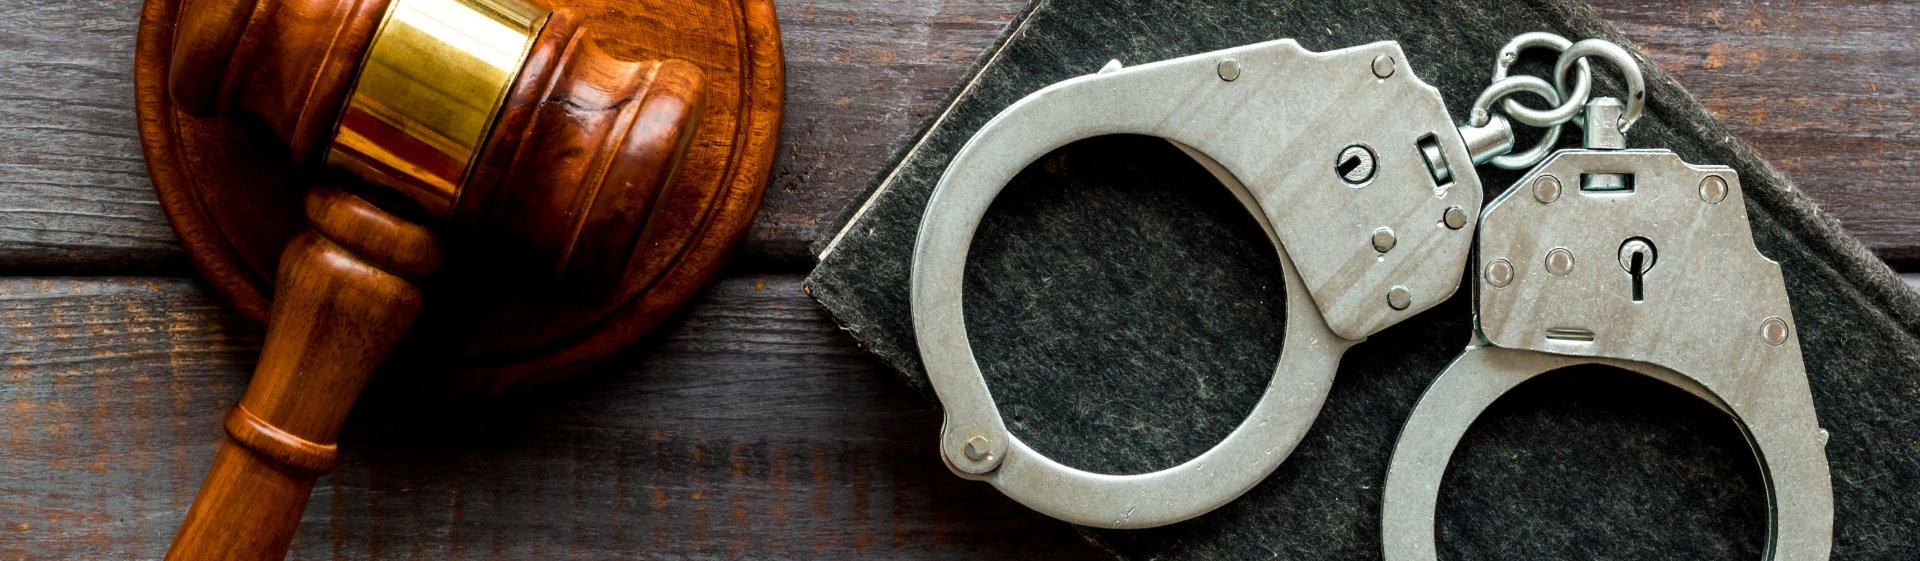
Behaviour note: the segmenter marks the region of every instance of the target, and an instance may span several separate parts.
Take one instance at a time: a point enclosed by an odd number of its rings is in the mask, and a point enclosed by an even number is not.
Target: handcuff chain
[[[1589,100],[1592,88],[1591,68],[1586,58],[1598,57],[1622,70],[1629,90],[1626,108],[1615,125],[1624,134],[1642,113],[1646,100],[1645,81],[1638,63],[1622,46],[1603,39],[1586,39],[1576,43],[1556,34],[1545,32],[1530,32],[1518,35],[1502,47],[1496,60],[1492,81],[1474,102],[1468,122],[1474,126],[1484,126],[1494,118],[1496,110],[1514,122],[1547,129],[1538,143],[1527,151],[1504,154],[1488,161],[1500,169],[1525,169],[1536,165],[1547,157],[1558,140],[1561,126],[1578,118]],[[1558,53],[1551,85],[1539,77],[1508,74],[1522,51],[1535,48],[1549,49]],[[1544,110],[1527,107],[1512,97],[1520,93],[1531,93],[1546,99],[1552,107]],[[1572,85],[1565,83],[1568,72],[1575,64],[1580,68]]]

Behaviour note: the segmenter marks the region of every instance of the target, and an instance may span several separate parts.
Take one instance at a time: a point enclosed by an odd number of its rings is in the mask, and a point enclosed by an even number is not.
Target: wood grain
[[[1920,93],[1920,4],[1842,0],[1803,2],[1604,0],[1594,2],[1597,11],[1645,50],[1654,62],[1677,79],[1713,113],[1879,256],[1902,270],[1920,270],[1920,181]]]
[[[0,272],[128,270],[150,272],[185,272],[191,270],[160,210],[148,179],[135,124],[132,81],[134,38],[141,6],[138,0],[115,0],[96,2],[37,2],[30,0],[0,0],[0,10],[13,16],[19,28],[0,34],[0,66],[8,69],[0,84]]]
[[[414,412],[418,403],[376,386],[341,437],[341,467],[320,480],[294,541],[292,559],[601,559],[639,555],[681,559],[788,558],[883,559],[1091,559],[1100,557],[1063,523],[1037,516],[981,484],[961,482],[948,473],[931,447],[938,412],[872,363],[801,291],[798,275],[729,277],[705,295],[678,328],[597,375],[547,391],[506,401],[445,404]],[[260,341],[260,332],[214,302],[195,281],[164,278],[0,279],[0,409],[9,416],[0,433],[0,560],[57,558],[151,559],[160,557],[219,441],[222,414],[240,397]]]
[[[141,162],[132,107],[132,55],[139,0],[46,3],[0,0],[0,7],[19,21],[21,32],[0,36],[0,64],[10,69],[8,80],[0,80],[0,274],[80,272],[171,273],[190,270],[156,205]],[[939,3],[899,3],[876,0],[781,2],[777,7],[787,52],[789,87],[783,140],[771,182],[739,258],[747,262],[783,262],[792,270],[809,261],[805,248],[924,122],[973,62],[1024,5],[1024,0],[975,0]]]
[[[986,487],[954,479],[928,447],[939,414],[874,364],[801,293],[795,276],[746,273],[802,269],[808,245],[911,137],[1026,1],[795,0],[778,4],[788,61],[788,114],[776,169],[733,276],[703,295],[687,317],[595,376],[509,401],[453,404],[401,414],[392,388],[375,388],[344,430],[342,467],[320,481],[292,549],[294,559],[606,558],[642,554],[661,558],[1101,559],[1063,524],[1031,514]],[[260,331],[214,301],[205,285],[185,277],[0,278],[0,442],[0,559],[159,559],[221,439],[221,415],[240,397],[259,349]],[[1836,0],[1793,6],[1728,0],[1695,3],[1601,0],[1596,7],[1874,249],[1912,269],[1920,212],[1914,212],[1915,108],[1920,96],[1915,6]],[[138,0],[56,2],[0,1],[17,24],[0,41],[0,256],[0,273],[192,274],[157,207],[134,133],[131,72]]]
[[[778,148],[784,69],[771,0],[676,0],[630,5],[610,0],[554,0],[552,17],[523,24],[533,37],[522,69],[504,73],[481,59],[427,65],[407,52],[436,50],[448,45],[397,43],[393,50],[377,47],[388,37],[436,38],[432,33],[373,36],[384,8],[408,9],[382,0],[156,0],[144,4],[135,63],[135,93],[141,140],[158,199],[199,273],[242,314],[264,322],[282,249],[300,230],[299,201],[321,162],[409,199],[419,209],[447,240],[449,282],[442,284],[396,358],[444,375],[437,385],[488,392],[560,376],[618,353],[673,313],[720,271],[754,215]],[[462,81],[460,69],[477,69],[462,91],[507,93],[446,104],[433,82]],[[208,88],[169,82],[174,76],[218,81],[211,113],[195,118],[187,110],[207,104],[190,93]],[[436,119],[470,117],[464,139],[441,136]],[[382,69],[374,82],[353,82],[355,65]],[[253,12],[246,18],[201,17],[226,10]],[[245,27],[238,31],[197,23],[203,19]],[[480,151],[440,149],[478,141]],[[340,143],[326,140],[336,122]],[[226,72],[174,72],[213,67]]]
[[[287,244],[277,278],[277,293],[259,361],[245,395],[226,415],[224,424],[229,440],[221,446],[167,554],[168,561],[276,561],[284,559],[317,478],[334,468],[338,455],[336,440],[355,402],[376,371],[412,327],[422,308],[423,292],[418,283],[439,270],[443,254],[434,232],[387,213],[366,200],[327,186],[315,186],[308,195],[307,212],[311,230]]]
[[[1792,179],[1870,247],[1906,271],[1920,265],[1920,188],[1905,179],[1920,172],[1920,61],[1920,6],[1845,0],[1790,5],[1732,1],[1695,3],[1601,0],[1595,6]],[[133,134],[131,72],[135,0],[66,3],[0,0],[0,7],[24,24],[0,39],[0,60],[13,79],[0,80],[0,272],[175,272],[188,270],[149,192]],[[1025,5],[1024,0],[972,0],[913,4],[872,0],[817,0],[778,3],[788,62],[788,117],[773,177],[739,260],[796,270],[809,262],[806,249],[918,130],[972,63]]]
[[[997,42],[1009,21],[1027,6],[1027,0],[979,0],[920,2],[885,0],[779,1],[778,6],[788,66],[788,99],[780,154],[743,252],[743,260],[779,263],[795,269],[810,268],[813,261],[807,247],[831,228],[842,209],[861,196],[926,124],[985,50]]]

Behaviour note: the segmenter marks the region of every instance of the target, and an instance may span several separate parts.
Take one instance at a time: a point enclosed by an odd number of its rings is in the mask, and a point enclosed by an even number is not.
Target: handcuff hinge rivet
[[[1375,230],[1370,238],[1374,249],[1380,253],[1386,253],[1393,249],[1397,243],[1397,239],[1393,230],[1388,227],[1380,227]]]
[[[1561,195],[1561,184],[1556,176],[1543,174],[1534,181],[1532,191],[1535,199],[1543,204],[1555,202]]]
[[[1726,179],[1718,175],[1709,175],[1702,180],[1699,189],[1699,193],[1702,200],[1710,204],[1718,204],[1727,197],[1729,191]]]
[[[1378,55],[1373,60],[1371,64],[1371,69],[1374,75],[1378,78],[1387,78],[1391,76],[1395,73],[1395,61],[1392,57],[1385,55]]]
[[[991,459],[990,443],[984,436],[978,435],[974,435],[967,440],[964,447],[964,453],[968,459],[975,461],[986,461]]]
[[[1778,346],[1782,345],[1786,342],[1788,335],[1788,327],[1786,323],[1782,318],[1776,317],[1770,317],[1762,321],[1761,334],[1767,343],[1772,346]]]
[[[1446,227],[1450,229],[1457,230],[1463,228],[1467,220],[1467,214],[1464,208],[1458,205],[1454,205],[1447,208],[1443,214],[1443,222]]]
[[[1495,259],[1487,264],[1483,273],[1484,278],[1488,284],[1496,288],[1502,288],[1510,284],[1514,278],[1514,270],[1511,262],[1505,259]]]
[[[1548,273],[1554,276],[1563,277],[1569,274],[1574,265],[1574,258],[1570,251],[1562,246],[1551,250],[1547,253],[1545,261],[1545,268]]]
[[[1220,79],[1230,82],[1236,80],[1240,75],[1241,69],[1236,59],[1228,58],[1220,61],[1217,65],[1216,70]]]
[[[1405,286],[1394,286],[1389,291],[1387,295],[1387,300],[1390,307],[1395,310],[1405,310],[1411,305],[1411,294]]]

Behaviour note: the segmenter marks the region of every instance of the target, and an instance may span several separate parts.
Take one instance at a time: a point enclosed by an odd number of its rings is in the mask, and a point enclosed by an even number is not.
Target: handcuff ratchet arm
[[[1293,450],[1317,415],[1345,349],[1368,335],[1443,301],[1457,289],[1472,233],[1471,222],[1448,218],[1477,216],[1482,193],[1471,155],[1436,90],[1413,76],[1397,43],[1383,42],[1318,54],[1287,39],[1118,69],[1063,81],[1019,100],[986,124],[956,155],[930,197],[914,252],[911,286],[913,320],[924,367],[946,411],[941,440],[942,457],[957,474],[991,483],[1016,500],[1048,515],[1085,525],[1114,528],[1158,526],[1191,518],[1229,502],[1265,478]],[[961,289],[968,249],[987,207],[1016,173],[1051,151],[1077,140],[1115,133],[1163,137],[1194,156],[1246,204],[1277,246],[1289,303],[1285,343],[1273,379],[1248,418],[1215,447],[1183,464],[1152,473],[1114,476],[1076,470],[1039,454],[1009,432],[988,389],[965,332]],[[1366,172],[1340,166],[1342,156],[1359,157],[1365,151]]]

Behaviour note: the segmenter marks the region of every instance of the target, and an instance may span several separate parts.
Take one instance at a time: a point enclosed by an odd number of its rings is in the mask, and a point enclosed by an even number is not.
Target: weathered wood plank
[[[725,279],[670,333],[596,376],[505,402],[426,406],[386,392],[356,412],[343,438],[344,466],[320,482],[295,542],[294,559],[601,559],[634,555],[680,559],[786,558],[907,559],[1009,558],[1088,559],[1101,557],[1066,525],[1019,507],[982,484],[962,483],[947,472],[931,448],[939,414],[866,358],[803,293],[796,275]],[[147,559],[161,556],[220,440],[219,418],[242,392],[260,336],[190,281],[153,278],[0,279],[0,471],[0,559]]]
[[[140,0],[103,0],[95,2],[44,2],[0,0],[0,12],[11,15],[17,29],[0,37],[0,66],[10,70],[0,85],[0,272],[171,272],[187,270],[185,259],[151,193],[136,132],[132,95],[132,59]],[[853,198],[939,103],[982,51],[993,42],[1026,0],[972,0],[961,2],[903,3],[874,0],[813,0],[778,4],[786,51],[789,85],[781,151],[762,208],[741,251],[743,261],[808,262],[806,248],[841,207]]]
[[[1593,0],[1597,11],[1640,45],[1657,65],[1672,74],[1740,137],[1756,147],[1770,162],[1843,224],[1846,230],[1901,270],[1920,270],[1920,181],[1920,94],[1920,4],[1845,0],[1819,0],[1808,2]]]
[[[894,0],[779,1],[778,7],[788,66],[787,106],[780,154],[746,250],[748,256],[812,265],[807,247],[830,227],[842,208],[851,203],[892,163],[894,154],[911,141],[985,50],[996,42],[1010,20],[1027,6],[1027,0],[971,0],[904,3]]]
[[[1920,267],[1920,188],[1905,180],[1920,171],[1920,55],[1920,7],[1849,0],[1787,5],[1728,0],[1686,4],[1645,0],[1599,0],[1596,5],[1695,93],[1874,250],[1905,268]],[[0,64],[12,70],[0,84],[0,272],[144,272],[185,270],[184,260],[149,191],[134,129],[131,102],[131,55],[138,0],[55,3],[0,0],[19,25],[0,39]],[[806,248],[885,166],[1020,9],[1025,0],[975,0],[901,3],[876,0],[796,0],[779,4],[789,66],[789,103],[780,156],[761,212],[742,251],[743,262],[807,263]]]
[[[29,0],[0,0],[0,13],[7,13],[18,24],[0,36],[0,68],[8,69],[0,84],[0,267],[10,272],[41,270],[186,270],[184,257],[164,219],[149,182],[137,134],[132,97],[132,62],[139,8],[138,0],[90,2],[37,2]]]

